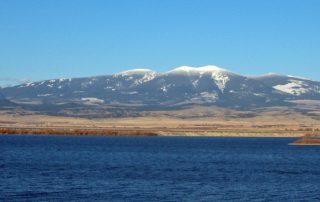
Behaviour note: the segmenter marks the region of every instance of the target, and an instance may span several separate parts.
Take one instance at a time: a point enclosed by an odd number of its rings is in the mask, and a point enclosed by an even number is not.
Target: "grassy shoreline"
[[[297,138],[301,137],[301,132],[275,131],[259,131],[261,132],[253,131],[222,131],[218,130],[214,131],[198,130],[192,130],[194,131],[180,129],[179,131],[172,129],[165,130],[153,129],[133,129],[135,128],[125,130],[121,129],[93,129],[95,128],[87,129],[76,129],[68,128],[64,129],[50,128],[0,128],[0,135],[20,135],[27,134],[38,135],[64,135],[87,136],[179,136],[202,137],[280,137]]]

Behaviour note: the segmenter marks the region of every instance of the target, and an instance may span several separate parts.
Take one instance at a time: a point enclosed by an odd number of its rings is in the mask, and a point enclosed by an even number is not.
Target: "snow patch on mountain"
[[[51,94],[39,94],[36,96],[41,97],[45,97],[53,95]]]
[[[138,94],[138,92],[136,91],[133,91],[129,92],[121,92],[121,94],[125,94],[129,95]]]
[[[81,98],[81,100],[85,102],[87,104],[103,104],[104,102],[104,100],[93,97],[84,97],[86,98]]]
[[[309,92],[308,86],[303,81],[290,79],[289,81],[290,81],[289,83],[282,85],[277,85],[272,88],[274,88],[283,92],[294,95],[301,95]]]
[[[143,77],[140,79],[135,80],[134,83],[136,85],[137,85],[153,80],[157,75],[157,73],[152,71],[150,72],[145,73]]]
[[[216,93],[206,92],[201,92],[200,95],[200,97],[204,99],[209,102],[214,102],[218,99],[218,95]]]
[[[35,83],[27,83],[26,86],[27,87],[31,86],[35,86]]]
[[[212,73],[225,72],[229,72],[228,70],[212,65],[209,65],[205,66],[199,67],[183,66],[179,67],[172,70],[166,73],[169,74],[199,74],[201,75],[207,73]]]
[[[165,93],[167,93],[169,88],[171,87],[171,84],[167,85],[163,85],[160,89]]]
[[[206,66],[200,67],[182,66],[174,69],[166,73],[169,74],[178,74],[197,75],[201,78],[203,75],[207,74],[211,75],[211,77],[214,81],[220,90],[223,92],[226,86],[226,85],[230,79],[231,72],[225,69],[212,65],[208,65]],[[197,83],[198,82],[193,82],[193,86],[196,87]]]
[[[161,87],[161,89],[163,92],[167,92],[167,90],[168,90],[166,86],[162,86],[164,87]]]
[[[117,74],[114,75],[119,76],[127,76],[138,75],[142,75],[153,72],[154,74],[155,72],[153,70],[149,69],[131,69],[133,70],[129,70],[121,72]]]
[[[198,104],[205,103],[215,103],[219,98],[219,97],[216,93],[212,92],[201,92],[201,93],[197,95],[197,96],[190,99],[191,102],[196,103],[200,103]]]
[[[81,87],[84,88],[86,88],[94,84],[95,83],[91,80],[87,81],[85,81],[81,83]]]
[[[228,81],[230,81],[230,79],[228,75],[223,72],[215,72],[213,73],[212,74],[212,78],[220,90],[223,92],[225,88]]]
[[[197,80],[192,81],[193,86],[196,88],[197,88],[199,82],[198,78]]]
[[[155,71],[148,69],[131,69],[133,70],[129,70],[121,72],[112,76],[117,77],[125,77],[126,82],[127,81],[135,79],[133,82],[133,86],[141,84],[152,80],[158,75]]]

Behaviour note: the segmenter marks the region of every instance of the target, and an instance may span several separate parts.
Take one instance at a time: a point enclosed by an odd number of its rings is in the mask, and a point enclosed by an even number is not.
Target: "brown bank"
[[[4,128],[0,128],[0,134],[21,134],[46,135],[77,135],[86,136],[90,135],[95,136],[158,136],[158,134],[153,132],[143,131],[122,131],[102,130],[95,130],[75,129],[26,129]]]
[[[297,140],[294,142],[289,145],[316,145],[320,146],[320,135],[316,134],[318,135],[312,134],[307,134],[305,135],[301,138],[302,139]]]

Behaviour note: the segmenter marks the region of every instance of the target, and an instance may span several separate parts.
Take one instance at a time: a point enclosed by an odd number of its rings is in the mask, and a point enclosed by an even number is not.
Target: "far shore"
[[[68,135],[89,136],[140,136],[157,136],[157,134],[153,132],[143,131],[127,131],[105,130],[97,130],[91,129],[93,130],[83,129],[53,129],[49,128],[45,129],[41,128],[42,129],[35,129],[15,128],[0,128],[0,134],[5,135],[15,134],[18,135],[28,134],[37,135]]]
[[[175,136],[212,137],[282,137],[299,138],[303,136],[303,133],[296,131],[257,131],[247,131],[217,130],[199,130],[169,129],[163,130],[148,128],[150,129],[144,129],[128,128],[124,130],[122,129],[103,129],[87,128],[83,129],[65,128],[0,128],[0,135],[26,135],[30,134],[35,135],[66,135],[89,136]]]

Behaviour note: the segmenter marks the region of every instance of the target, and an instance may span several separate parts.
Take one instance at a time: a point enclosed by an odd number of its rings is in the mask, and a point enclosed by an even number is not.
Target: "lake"
[[[320,201],[320,147],[314,146],[287,146],[296,139],[288,138],[229,138],[207,137],[106,137],[84,136],[46,136],[24,135],[5,135],[0,137],[0,201]]]

